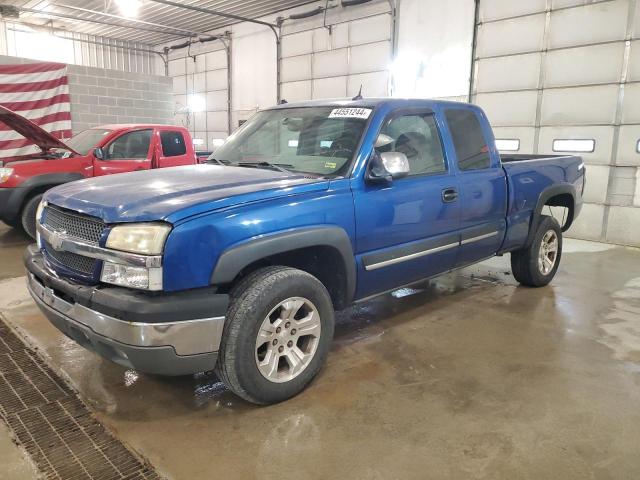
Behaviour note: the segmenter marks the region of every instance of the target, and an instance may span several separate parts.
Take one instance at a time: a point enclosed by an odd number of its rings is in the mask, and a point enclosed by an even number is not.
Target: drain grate
[[[91,414],[87,408],[61,378],[57,375],[26,345],[9,329],[0,315],[0,418],[7,423],[18,440],[32,458],[45,478],[65,480],[72,479],[161,479],[153,469],[139,460],[119,441],[112,436]]]

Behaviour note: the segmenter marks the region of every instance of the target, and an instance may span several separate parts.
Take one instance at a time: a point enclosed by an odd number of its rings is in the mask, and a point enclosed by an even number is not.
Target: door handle
[[[442,191],[442,201],[446,203],[450,203],[456,201],[458,197],[458,192],[453,188],[447,188]]]

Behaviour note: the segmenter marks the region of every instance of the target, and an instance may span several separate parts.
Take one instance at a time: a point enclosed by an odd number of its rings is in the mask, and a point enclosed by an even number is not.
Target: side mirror
[[[99,147],[93,150],[93,155],[94,155],[96,159],[103,160],[105,159],[105,153],[103,149]]]
[[[370,181],[377,182],[389,182],[395,179],[399,179],[407,176],[410,172],[409,162],[405,154],[398,152],[387,152],[379,153],[375,152],[371,160],[367,177]]]

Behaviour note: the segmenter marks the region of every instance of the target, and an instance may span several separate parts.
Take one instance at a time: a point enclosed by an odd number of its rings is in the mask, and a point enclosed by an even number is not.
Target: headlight
[[[13,173],[14,169],[13,168],[3,167],[4,168],[0,168],[0,183],[3,183],[7,181]]]
[[[152,268],[128,266],[105,261],[102,268],[101,281],[107,283],[132,288],[157,291],[162,289],[162,267],[156,267]]]
[[[38,206],[37,208],[36,215],[36,222],[40,222],[44,211],[44,209],[47,204],[46,202],[42,201],[41,201]]]
[[[106,248],[134,253],[150,255],[158,255],[162,253],[167,235],[171,229],[170,225],[157,223],[142,223],[138,224],[120,225],[113,228],[109,234],[106,244]]]

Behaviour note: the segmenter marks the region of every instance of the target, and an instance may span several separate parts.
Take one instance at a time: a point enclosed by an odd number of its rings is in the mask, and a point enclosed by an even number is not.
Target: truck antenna
[[[361,100],[363,99],[362,92],[362,85],[361,83],[360,88],[358,94],[351,99],[353,100]]]

